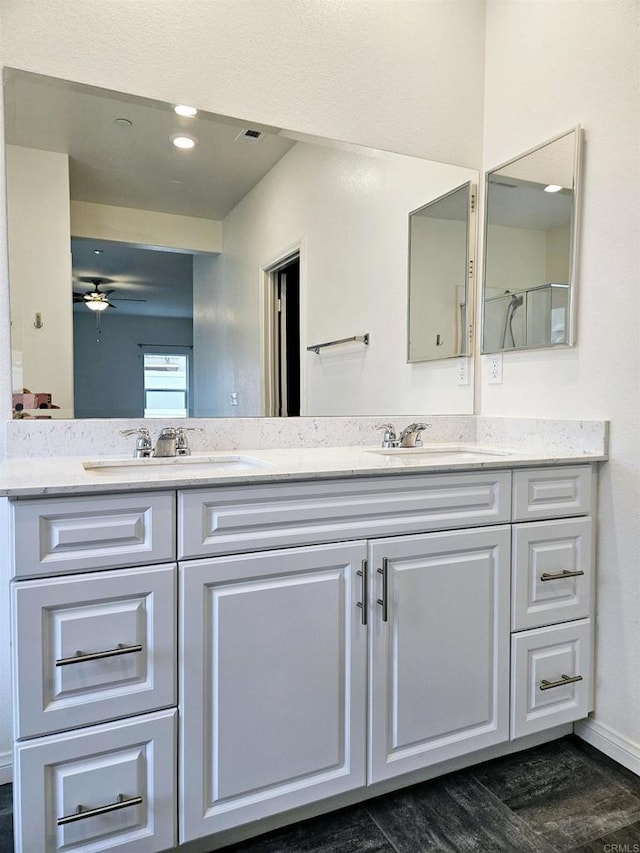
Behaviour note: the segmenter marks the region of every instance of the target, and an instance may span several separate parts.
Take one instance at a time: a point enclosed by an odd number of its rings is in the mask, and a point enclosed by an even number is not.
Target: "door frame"
[[[261,292],[262,382],[262,414],[266,417],[276,417],[276,408],[278,404],[278,395],[276,377],[275,297],[274,292],[276,274],[297,256],[299,261],[300,342],[300,401],[301,417],[306,411],[306,371],[303,367],[303,355],[306,349],[305,327],[301,319],[306,315],[306,271],[303,261],[305,257],[303,237],[301,239],[287,246],[269,259],[261,264]]]

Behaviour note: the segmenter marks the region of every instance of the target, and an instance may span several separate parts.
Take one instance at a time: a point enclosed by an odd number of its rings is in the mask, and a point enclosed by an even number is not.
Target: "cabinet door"
[[[365,784],[366,613],[357,603],[362,603],[365,543],[345,543],[190,562],[180,565],[180,587],[184,610],[181,632],[182,654],[180,688],[182,716],[181,739],[181,843],[361,786]]]
[[[370,693],[369,784],[508,740],[509,680],[509,610],[510,533],[508,525],[491,528],[379,540],[370,546]]]

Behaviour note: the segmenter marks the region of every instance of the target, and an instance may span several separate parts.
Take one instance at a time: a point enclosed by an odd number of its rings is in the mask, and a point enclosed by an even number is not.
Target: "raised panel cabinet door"
[[[416,474],[378,478],[354,478],[335,481],[294,483],[288,482],[179,491],[178,559],[212,557],[237,553],[367,538],[501,524],[511,520],[511,472],[485,470],[442,474]]]
[[[177,648],[176,565],[164,565],[17,582],[12,582],[12,655],[14,675],[14,730],[18,739],[127,716],[174,705],[176,701],[176,654]]]
[[[591,611],[593,531],[591,517],[536,522],[513,525],[512,623],[512,630],[517,631],[588,617]]]
[[[159,853],[173,848],[176,842],[176,709],[172,709],[121,721],[22,742],[15,745],[14,758],[14,825],[16,853],[96,853],[100,851],[117,851],[121,853]]]
[[[386,779],[508,740],[509,732],[509,609],[510,531],[508,525],[491,528],[379,540],[370,545],[370,680],[369,784]]]
[[[593,636],[590,618],[515,634],[512,638],[511,735],[513,739],[586,717],[593,707],[593,671],[592,656]]]
[[[181,843],[365,785],[366,615],[363,605],[366,547],[362,542],[293,549],[180,564],[180,591],[184,614],[181,626],[180,704],[182,709],[180,785]]]
[[[529,521],[591,514],[592,508],[592,496],[594,489],[594,472],[591,465],[578,466],[560,466],[518,470],[513,472],[513,512],[512,516],[514,521]]]
[[[175,492],[148,492],[143,493],[100,496],[60,497],[12,502],[14,529],[14,576],[19,577],[35,577],[73,572],[175,561]]]

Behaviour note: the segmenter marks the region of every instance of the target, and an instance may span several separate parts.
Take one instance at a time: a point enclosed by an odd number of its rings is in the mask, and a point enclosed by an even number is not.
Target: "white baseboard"
[[[13,777],[12,766],[12,756],[10,752],[3,753],[0,753],[0,785],[12,782]]]
[[[640,744],[627,738],[615,730],[595,720],[588,719],[574,724],[574,733],[591,745],[633,772],[640,775]]]

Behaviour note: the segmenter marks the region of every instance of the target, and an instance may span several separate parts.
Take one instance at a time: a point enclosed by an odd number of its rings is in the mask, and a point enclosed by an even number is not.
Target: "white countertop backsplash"
[[[562,452],[607,455],[608,423],[604,421],[570,421],[518,418],[495,418],[466,415],[438,416],[418,414],[405,416],[349,417],[247,418],[189,419],[184,425],[203,429],[202,433],[188,433],[193,452],[200,453],[248,448],[263,449],[311,447],[363,446],[380,444],[382,434],[374,429],[380,424],[393,422],[398,430],[412,422],[425,422],[431,426],[423,435],[424,442],[473,442],[520,447],[524,450]],[[146,425],[155,436],[162,427],[177,424],[170,420],[95,420],[19,420],[7,422],[7,459],[18,459],[67,456],[126,456],[132,454],[135,438],[121,436],[119,431]]]

